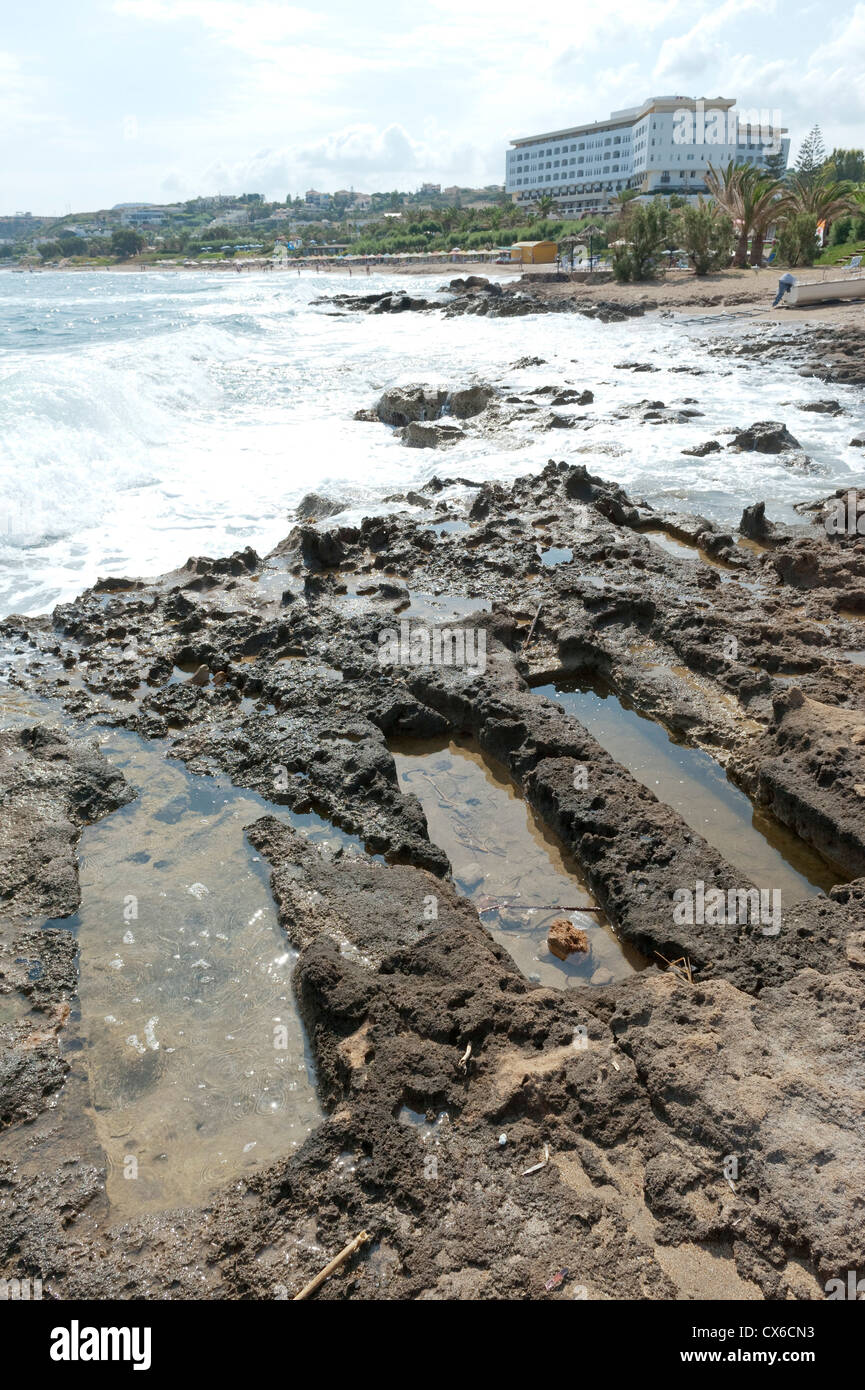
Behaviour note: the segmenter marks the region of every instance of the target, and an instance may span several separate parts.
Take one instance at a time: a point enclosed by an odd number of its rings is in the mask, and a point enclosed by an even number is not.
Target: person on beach
[[[777,293],[772,305],[772,307],[776,307],[796,282],[796,278],[787,271],[779,280]]]

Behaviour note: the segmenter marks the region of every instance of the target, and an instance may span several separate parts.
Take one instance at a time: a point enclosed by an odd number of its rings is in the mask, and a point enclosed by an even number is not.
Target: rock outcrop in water
[[[264,561],[248,549],[222,562],[200,557],[151,584],[96,586],[46,619],[7,618],[0,630],[20,655],[16,680],[58,702],[70,720],[120,724],[167,744],[194,771],[220,773],[298,811],[318,809],[388,862],[322,856],[272,816],[252,825],[249,838],[269,862],[281,923],[300,954],[294,979],[329,1115],[298,1155],[221,1190],[206,1206],[119,1227],[105,1225],[98,1168],[72,1161],[47,1174],[5,1163],[0,1221],[0,1274],[39,1270],[52,1296],[289,1297],[361,1228],[373,1244],[322,1288],[319,1298],[537,1298],[556,1269],[591,1298],[822,1297],[825,1281],[856,1267],[865,1239],[860,1128],[865,1079],[859,1036],[865,991],[862,926],[865,903],[865,691],[860,664],[865,572],[861,537],[828,534],[820,512],[799,528],[772,525],[758,502],[745,513],[749,545],[703,518],[657,511],[589,469],[551,462],[541,475],[465,491],[437,478],[425,485],[426,515],[403,510],[353,526],[298,525]],[[455,888],[417,800],[400,792],[388,739],[471,733],[569,850],[620,939],[642,952],[647,968],[611,985],[555,990],[527,981]],[[554,676],[601,680],[635,709],[721,761],[736,784],[823,857],[833,891],[782,907],[778,931],[675,917],[675,892],[697,885],[735,893],[754,888],[724,855],[609,755],[578,720],[531,690]],[[77,825],[124,801],[124,784],[79,747],[6,735],[13,773],[0,764],[7,813],[30,830],[15,841],[3,908],[23,932],[77,903],[71,859]],[[485,668],[382,662],[380,638],[406,620],[430,629],[435,595],[455,613],[448,626],[485,634]],[[50,968],[29,981],[56,1039],[74,984],[72,955]],[[46,1062],[36,1080],[10,1081],[8,1119],[20,1129],[24,1091],[57,1087],[63,1071]],[[16,945],[3,964],[16,997],[29,987]],[[197,686],[175,676],[202,667],[225,678]],[[692,557],[671,554],[652,537],[689,545]],[[547,567],[539,552],[553,547],[573,558]]]
[[[544,295],[541,287],[530,282],[502,283],[475,276],[454,279],[439,291],[441,298],[412,297],[401,291],[391,291],[362,295],[345,293],[318,297],[314,304],[334,306],[329,312],[360,312],[372,314],[442,311],[446,318],[471,315],[498,318],[522,317],[532,314],[577,313],[602,323],[622,322],[645,313],[644,304],[601,300],[582,300]]]

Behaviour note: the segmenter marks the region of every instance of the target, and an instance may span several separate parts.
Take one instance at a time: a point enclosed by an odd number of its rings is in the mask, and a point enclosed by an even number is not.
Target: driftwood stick
[[[542,604],[539,604],[535,615],[524,643],[524,647],[527,647],[532,639],[538,619],[540,615]]]
[[[600,907],[588,904],[583,904],[571,906],[530,904],[522,906],[514,902],[504,899],[489,903],[485,907],[478,909],[479,915],[492,911],[497,911],[503,907],[518,912],[526,912],[533,911],[540,912],[555,911],[565,913],[570,912],[603,913],[604,909]]]
[[[342,1251],[316,1276],[296,1295],[293,1301],[305,1300],[320,1287],[330,1275],[334,1272],[371,1238],[366,1231],[362,1232],[346,1245]]]

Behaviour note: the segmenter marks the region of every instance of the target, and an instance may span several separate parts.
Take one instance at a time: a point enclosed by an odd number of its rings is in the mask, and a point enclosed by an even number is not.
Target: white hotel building
[[[704,177],[708,164],[721,168],[732,160],[764,167],[769,155],[783,151],[785,165],[790,146],[785,129],[775,122],[776,113],[748,111],[736,112],[734,99],[666,96],[650,98],[641,106],[613,112],[608,120],[514,140],[507,154],[505,189],[515,202],[533,203],[546,193],[552,197],[561,216],[605,211],[614,196],[631,188],[648,197],[661,193],[676,193],[693,197],[706,191]]]

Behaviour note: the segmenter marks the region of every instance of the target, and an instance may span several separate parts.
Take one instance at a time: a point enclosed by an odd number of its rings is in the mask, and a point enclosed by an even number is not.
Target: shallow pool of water
[[[758,886],[780,889],[785,907],[833,886],[840,878],[818,854],[764,812],[754,808],[746,795],[730,783],[722,767],[707,753],[675,743],[661,724],[640,715],[601,685],[591,687],[570,681],[536,687],[535,693],[557,701],[585,727],[603,748],[656,796],[677,811],[688,825],[718,850],[743,876]]]
[[[269,867],[247,842],[242,828],[269,811],[298,824],[328,852],[340,847],[345,837],[317,817],[292,815],[225,781],[193,775],[133,734],[115,731],[101,737],[102,752],[139,792],[136,801],[83,832],[79,852],[82,903],[77,917],[53,924],[76,931],[80,947],[80,1038],[96,1132],[108,1162],[108,1194],[114,1215],[202,1200],[218,1184],[297,1149],[321,1118],[307,1044],[292,993],[291,975],[296,958],[279,925],[268,882]]]
[[[264,814],[274,814],[299,828],[325,853],[363,853],[360,842],[313,814],[298,816],[224,780],[197,776],[166,756],[164,747],[123,730],[89,730],[69,736],[98,741],[107,760],[123,774],[138,793],[136,801],[83,830],[79,845],[80,911],[47,924],[75,933],[79,944],[79,989],[70,1026],[60,1038],[73,1070],[56,1104],[60,1122],[33,1152],[52,1168],[66,1156],[62,1136],[80,1132],[79,1118],[89,1120],[107,1166],[107,1190],[112,1220],[206,1199],[220,1183],[295,1151],[321,1119],[310,1055],[292,991],[291,976],[297,953],[286,943],[269,889],[269,866],[248,843],[243,829]],[[67,724],[57,707],[0,683],[0,729],[40,723],[61,729]]]
[[[475,904],[487,929],[508,951],[527,978],[558,987],[605,983],[628,976],[644,963],[636,952],[622,944],[599,913],[588,910],[596,906],[575,862],[558,840],[537,818],[505,770],[481,753],[475,741],[463,738],[450,740],[395,740],[390,743],[401,787],[419,799],[426,815],[430,837],[448,856],[457,888]],[[591,951],[560,961],[548,951],[547,936],[552,920],[565,915],[588,934]]]

